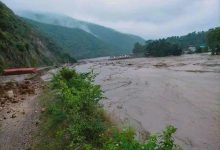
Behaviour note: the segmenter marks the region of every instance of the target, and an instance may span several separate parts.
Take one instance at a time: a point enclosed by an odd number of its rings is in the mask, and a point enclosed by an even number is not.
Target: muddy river
[[[186,55],[179,57],[153,58],[140,58],[121,60],[116,60],[112,61],[104,60],[96,62],[87,62],[76,67],[77,71],[85,72],[93,69],[98,75],[96,78],[96,83],[100,84],[104,92],[107,99],[103,100],[103,104],[106,110],[119,121],[134,127],[143,129],[152,133],[160,132],[168,125],[173,125],[178,129],[175,138],[178,144],[180,144],[185,150],[220,150],[220,56],[211,56],[207,54],[202,54],[200,55]]]

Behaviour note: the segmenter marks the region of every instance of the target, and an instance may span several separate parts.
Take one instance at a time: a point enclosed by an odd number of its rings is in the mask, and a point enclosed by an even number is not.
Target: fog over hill
[[[112,29],[104,27],[99,25],[78,20],[64,15],[47,13],[40,13],[21,11],[16,13],[25,18],[33,20],[37,22],[31,22],[32,25],[38,26],[38,29],[43,32],[48,34],[51,38],[55,38],[56,41],[62,45],[64,45],[64,48],[69,50],[70,54],[76,54],[80,58],[88,58],[100,56],[128,54],[132,52],[133,45],[137,42],[144,43],[144,39],[140,37],[135,35],[122,33]],[[74,45],[66,44],[71,42],[73,43],[80,42],[89,43],[87,37],[91,37],[88,39],[94,38],[97,42],[97,39],[102,46],[102,50],[99,54],[90,56],[88,53],[96,53],[96,49],[100,49],[94,42],[92,48],[84,43],[80,48]],[[54,26],[48,26],[51,25],[55,25],[56,29],[60,27],[66,28],[63,32],[57,33],[57,36],[54,35],[57,31],[54,30]],[[82,32],[81,33],[80,37],[76,34],[69,32],[72,29],[78,29],[78,32]],[[64,35],[66,39],[65,43],[60,43],[60,34]],[[80,54],[80,52],[84,53],[86,55]],[[41,24],[37,23],[38,22],[42,23]],[[85,38],[82,36],[85,35]],[[79,53],[76,53],[77,50]],[[72,35],[68,34],[71,33]]]

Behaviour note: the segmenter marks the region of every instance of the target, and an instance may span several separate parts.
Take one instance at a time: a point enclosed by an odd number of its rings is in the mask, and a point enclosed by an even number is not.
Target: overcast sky
[[[189,33],[189,32],[207,30],[214,27],[220,26],[220,0],[1,0],[9,7],[14,10],[28,10],[46,12],[58,13],[67,15],[74,18],[95,23],[109,27],[123,32],[135,34],[143,37],[146,39],[150,39],[161,38],[169,36],[178,35],[183,35]]]

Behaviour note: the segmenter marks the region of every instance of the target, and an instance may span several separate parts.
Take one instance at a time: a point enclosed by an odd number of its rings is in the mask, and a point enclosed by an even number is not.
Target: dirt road
[[[34,81],[27,80],[23,81],[18,82],[10,82],[5,84],[1,84],[1,89],[0,87],[1,92],[0,97],[1,102],[0,107],[0,150],[24,150],[30,148],[33,138],[34,133],[37,131],[37,127],[39,123],[39,117],[41,110],[39,103],[38,95],[40,94],[40,84],[38,80]],[[8,96],[9,90],[11,94]]]
[[[6,115],[6,120],[2,121],[1,125],[0,138],[0,149],[3,150],[24,150],[30,148],[30,143],[32,143],[33,133],[37,130],[37,126],[39,121],[39,113],[40,111],[38,102],[36,98],[36,96],[34,96],[30,98],[29,99],[17,104],[13,105],[10,106],[10,109],[5,110],[8,112],[1,112],[8,115]]]
[[[220,74],[220,56],[210,56],[206,54],[201,55],[189,55],[178,57],[156,58],[143,58],[111,61],[93,62],[77,66],[76,69],[81,72],[87,71],[92,69],[99,74],[96,78],[96,82],[101,85],[108,99],[103,101],[105,107],[114,117],[123,122],[132,126],[142,127],[146,130],[154,133],[159,132],[167,125],[171,124],[178,128],[177,133],[175,137],[178,143],[186,150],[220,150]]]

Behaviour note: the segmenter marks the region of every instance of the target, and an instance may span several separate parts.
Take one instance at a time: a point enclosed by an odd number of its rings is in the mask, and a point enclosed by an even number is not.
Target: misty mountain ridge
[[[24,21],[30,25],[35,29],[42,33],[46,36],[54,41],[55,41],[55,43],[61,47],[62,47],[63,51],[78,59],[99,57],[113,55],[119,55],[122,53],[119,51],[115,51],[113,47],[111,45],[104,42],[98,38],[81,29],[77,28],[71,28],[54,25],[37,22],[29,19],[23,18]]]
[[[54,13],[44,12],[40,12],[22,11],[16,11],[16,14],[25,18],[26,18],[43,23],[48,24],[56,25],[64,27],[73,28],[78,28],[94,35],[96,35],[95,34],[91,32],[87,25],[88,24],[90,23],[82,21],[81,21],[70,17],[65,15]]]
[[[111,49],[111,53],[109,50],[109,55],[114,55],[112,54],[119,55],[128,54],[132,52],[133,47],[136,42],[143,43],[146,41],[144,39],[140,37],[135,35],[122,33],[117,31],[110,28],[87,22],[78,20],[64,15],[48,13],[39,13],[23,11],[17,11],[17,14],[22,17],[42,23],[47,24],[76,29],[80,29],[86,32],[91,35],[95,38],[101,40],[105,45],[109,45],[107,49]],[[89,49],[85,49],[86,51]],[[105,55],[104,55],[102,56],[107,56]],[[88,58],[86,57],[85,57],[83,58]]]

